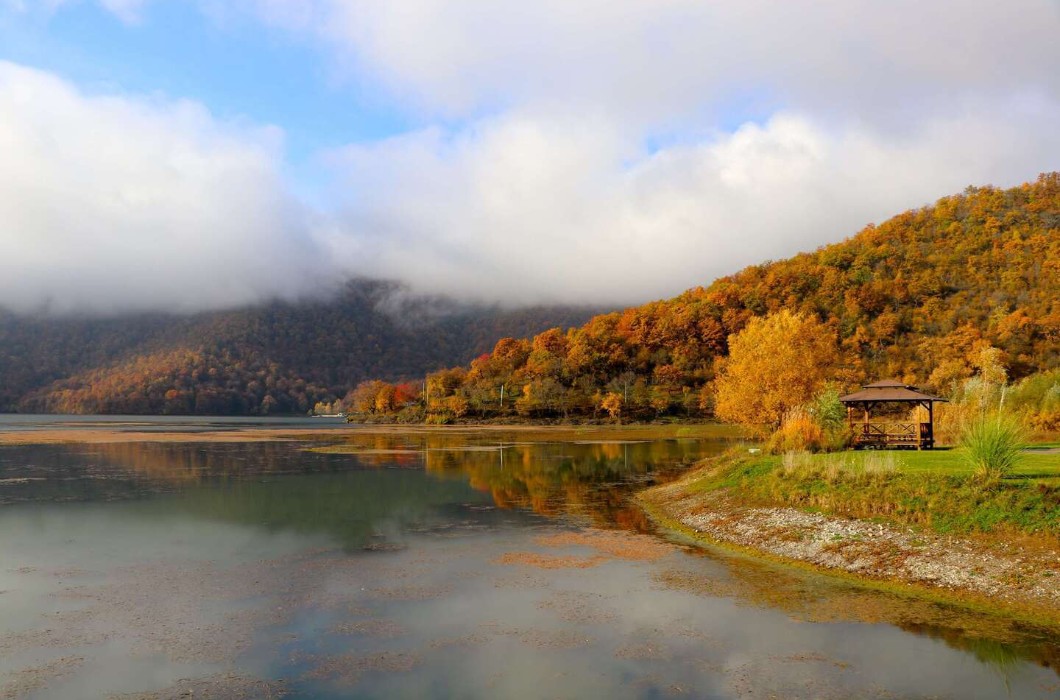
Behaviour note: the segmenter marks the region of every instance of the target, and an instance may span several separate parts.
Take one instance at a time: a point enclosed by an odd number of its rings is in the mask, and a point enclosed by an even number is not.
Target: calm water
[[[627,497],[635,488],[677,474],[685,465],[723,446],[703,439],[636,442],[521,442],[517,435],[458,433],[438,435],[354,435],[340,443],[202,443],[0,447],[0,698],[190,697],[731,698],[1050,698],[1060,696],[1060,641],[1039,630],[720,553],[691,549],[659,537]],[[181,418],[181,429],[199,430],[206,424]]]
[[[121,430],[141,432],[197,432],[234,430],[252,428],[284,429],[289,428],[307,428],[315,430],[347,429],[347,422],[342,418],[298,416],[270,417],[194,417],[182,416],[72,415],[0,414],[0,432],[50,430],[66,428],[80,430]]]

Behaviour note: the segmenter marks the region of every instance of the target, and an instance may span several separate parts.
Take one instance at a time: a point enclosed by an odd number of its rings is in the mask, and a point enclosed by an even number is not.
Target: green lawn
[[[1018,531],[1044,537],[1052,544],[1060,534],[1060,453],[1026,452],[1014,473],[1000,482],[987,482],[975,477],[961,450],[956,448],[926,451],[874,450],[819,454],[765,455],[736,450],[707,462],[688,484],[687,493],[719,492],[732,501],[754,507],[783,505],[857,518],[873,518],[918,525],[949,533]]]
[[[894,458],[897,472],[908,474],[929,473],[966,476],[972,474],[972,468],[967,462],[961,449],[957,448],[943,448],[931,450],[848,451],[843,453],[813,455],[812,460],[823,465],[840,457],[845,457],[855,463],[876,457]],[[1015,470],[1009,478],[1016,480],[1030,479],[1060,486],[1060,453],[1046,453],[1041,450],[1053,448],[1053,445],[1035,445],[1034,448],[1026,450]]]

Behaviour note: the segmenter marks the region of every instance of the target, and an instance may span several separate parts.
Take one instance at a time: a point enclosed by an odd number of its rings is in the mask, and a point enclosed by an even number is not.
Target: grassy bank
[[[1060,626],[1060,498],[1060,455],[1050,449],[1027,453],[1016,471],[1004,479],[985,480],[976,474],[957,450],[925,452],[852,452],[774,456],[748,453],[745,448],[710,458],[676,482],[657,486],[640,493],[637,501],[660,526],[699,542],[818,570],[885,589],[909,592],[1055,628]]]
[[[768,456],[732,452],[708,462],[687,484],[687,493],[718,492],[731,502],[754,507],[786,506],[833,515],[921,526],[946,534],[1019,534],[1034,537],[1050,545],[1060,544],[1060,454],[1042,450],[1027,452],[1015,471],[1005,479],[989,482],[976,479],[959,449],[915,452],[847,452],[831,454]]]

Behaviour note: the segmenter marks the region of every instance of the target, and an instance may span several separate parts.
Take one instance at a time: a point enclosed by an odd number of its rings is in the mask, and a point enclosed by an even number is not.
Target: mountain
[[[421,376],[438,368],[463,363],[490,349],[499,337],[530,335],[553,325],[579,325],[600,309],[554,306],[515,310],[460,304],[441,297],[410,296],[399,284],[358,279],[349,283],[335,298],[323,301],[274,302],[255,307],[185,316],[154,314],[101,318],[31,318],[0,312],[0,412],[219,414],[304,413],[320,401],[332,402],[368,376],[395,380]]]
[[[254,413],[305,412],[317,402],[341,397],[365,379],[418,380],[401,391],[383,381],[367,383],[348,400],[356,410],[388,413],[407,408],[426,372],[465,364],[427,376],[431,413],[437,417],[594,414],[620,405],[623,416],[710,413],[715,362],[727,353],[727,338],[750,320],[785,308],[817,316],[837,333],[843,365],[836,378],[850,386],[870,378],[894,377],[941,392],[973,373],[976,354],[988,346],[997,348],[1012,380],[1060,367],[1060,173],[1050,173],[1013,189],[975,188],[867,227],[848,240],[785,260],[762,263],[667,300],[595,316],[585,309],[554,307],[513,311],[460,305],[444,299],[410,297],[394,284],[358,280],[332,301],[266,304],[260,307],[186,317],[153,315],[107,319],[30,319],[0,315],[0,410],[100,413]]]
[[[623,416],[710,413],[715,362],[727,353],[727,336],[741,330],[751,318],[786,309],[814,315],[836,332],[843,362],[836,379],[850,387],[870,378],[897,378],[942,392],[973,373],[977,355],[992,346],[1013,380],[1060,367],[1060,173],[1050,173],[1014,188],[976,187],[870,226],[845,241],[787,259],[753,266],[677,297],[595,317],[582,326],[565,332],[556,328],[526,340],[507,339],[467,368],[438,373],[428,379],[432,413],[441,419],[463,416],[584,414],[619,408]],[[354,408],[372,408],[367,386]]]

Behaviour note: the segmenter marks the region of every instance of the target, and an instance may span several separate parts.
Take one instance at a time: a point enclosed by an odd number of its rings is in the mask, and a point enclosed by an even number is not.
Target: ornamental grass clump
[[[995,481],[1010,474],[1018,464],[1022,456],[1022,450],[1026,442],[1026,436],[1023,426],[1014,416],[1000,413],[982,414],[966,423],[961,433],[960,446],[977,477],[985,481]]]
[[[770,438],[766,445],[766,450],[772,454],[780,454],[805,451],[816,452],[821,450],[825,441],[825,434],[821,427],[803,407],[797,407],[787,412],[779,428]]]
[[[771,454],[786,454],[790,452],[831,452],[844,449],[849,442],[850,432],[846,424],[846,410],[839,401],[839,391],[833,386],[826,386],[809,404],[792,408],[785,413],[780,425],[767,442],[765,448]]]

